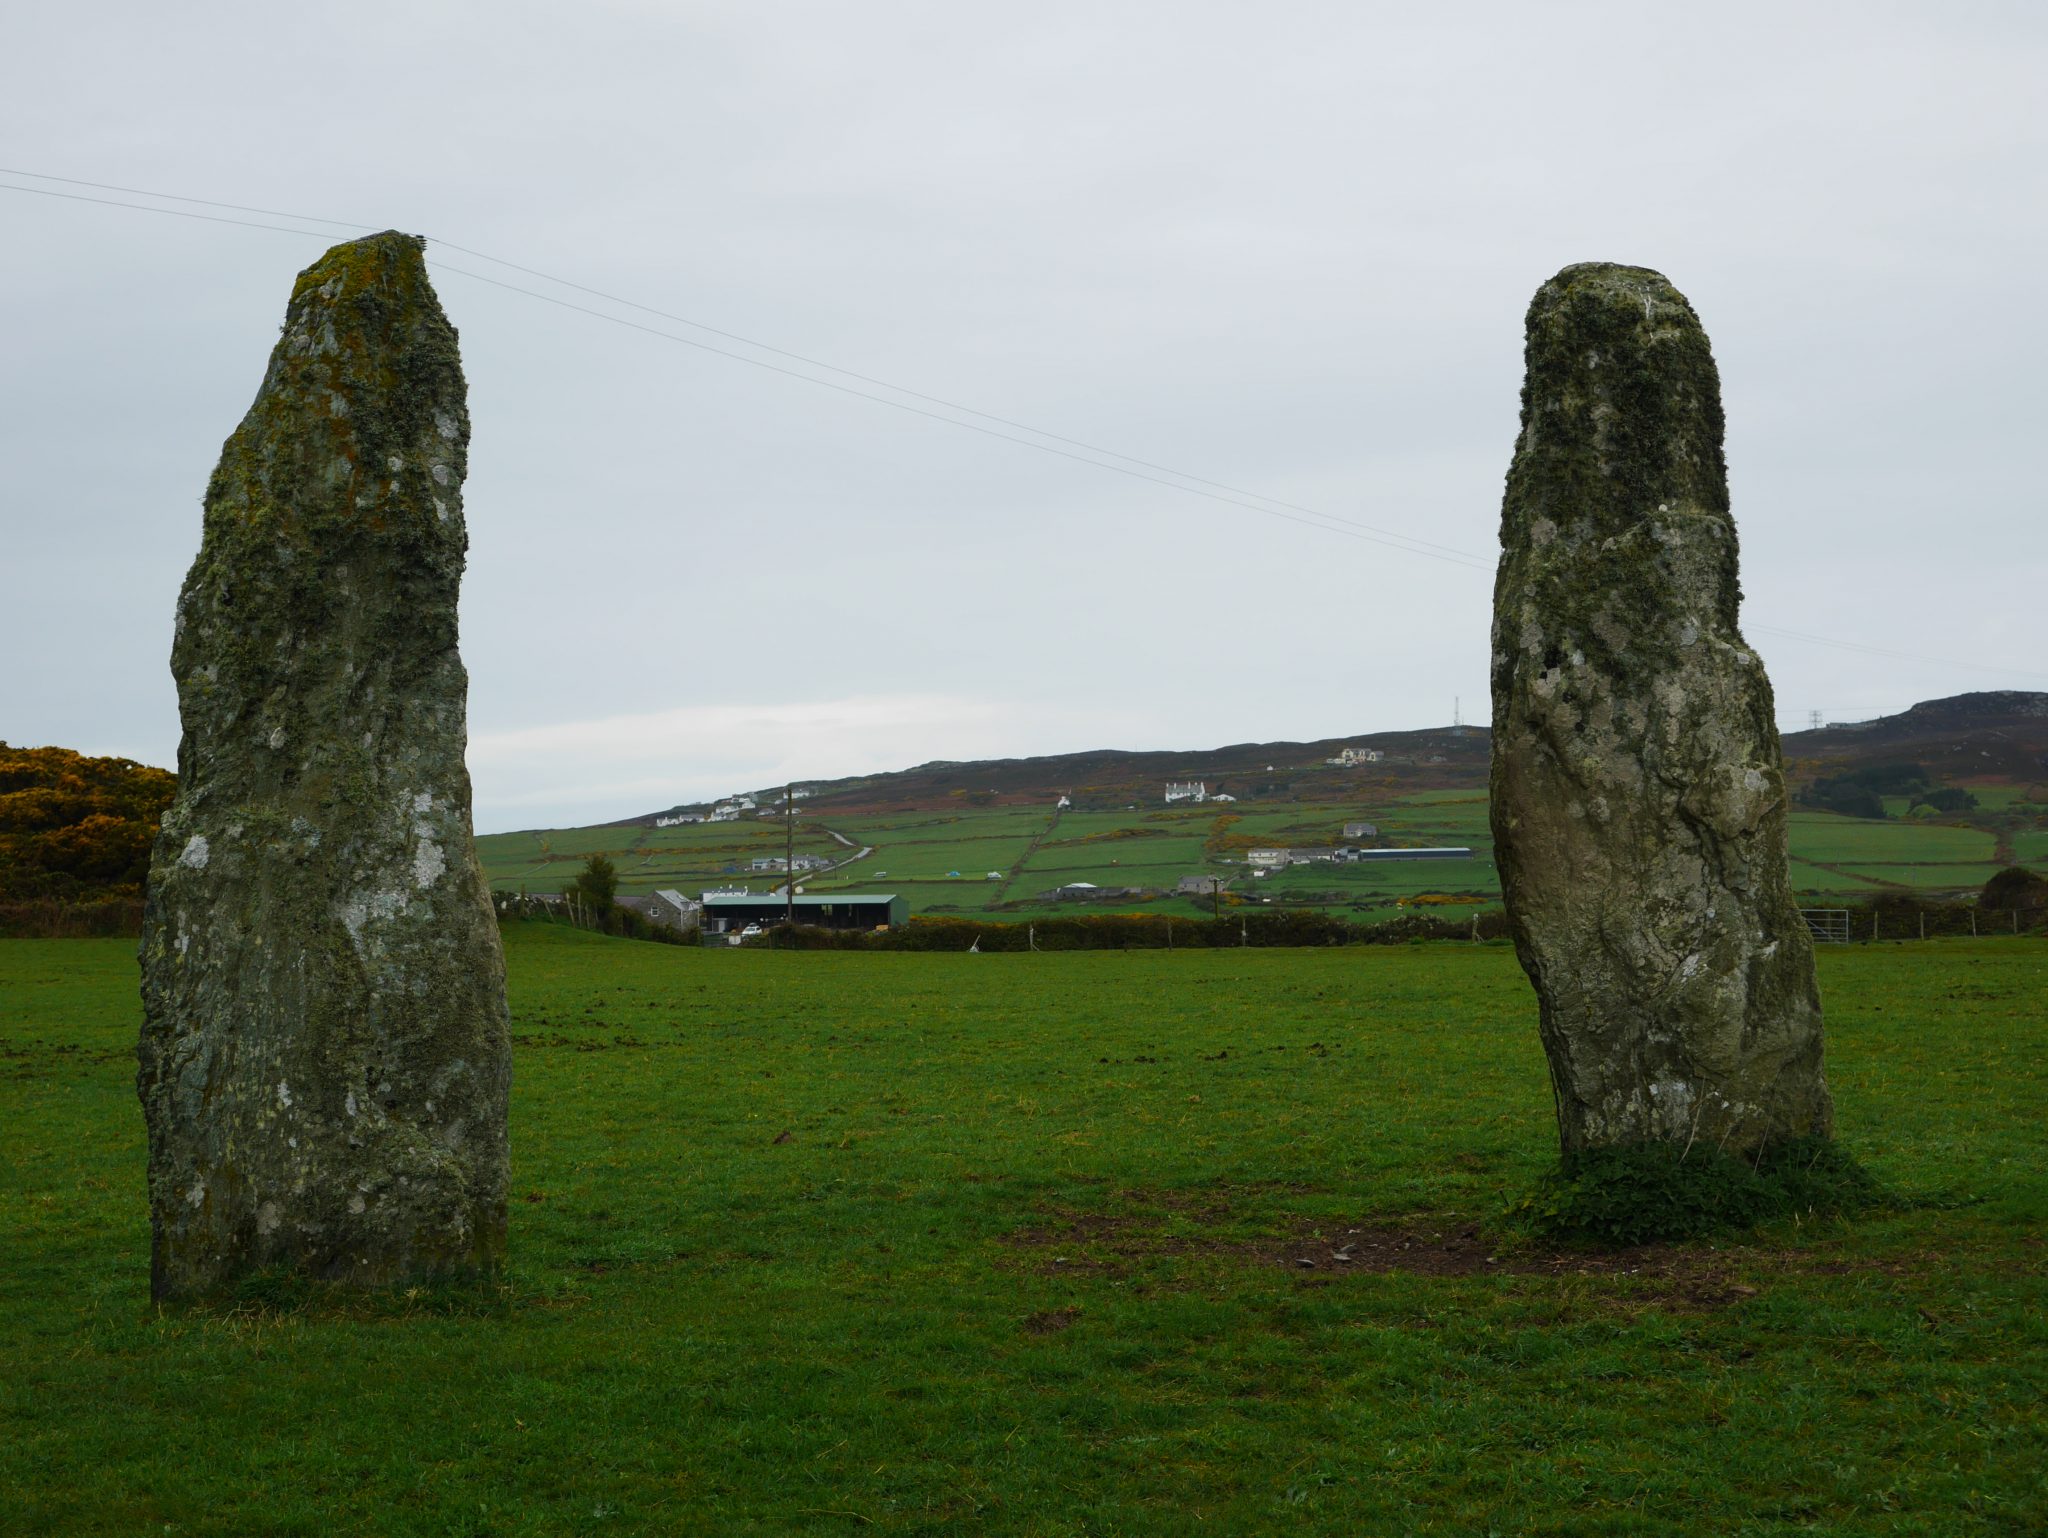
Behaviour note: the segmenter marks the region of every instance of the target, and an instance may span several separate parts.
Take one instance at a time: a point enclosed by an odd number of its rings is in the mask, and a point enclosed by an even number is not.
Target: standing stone
[[[506,1227],[509,1034],[500,938],[473,846],[466,764],[466,675],[457,651],[457,597],[467,544],[460,495],[470,434],[456,337],[428,282],[419,238],[389,232],[335,247],[299,277],[257,398],[226,446],[206,492],[202,546],[180,595],[172,660],[182,717],[178,791],[154,849],[141,952],[144,1016],[138,1084],[148,1130],[153,1292],[159,1299],[203,1296],[261,1269],[363,1286],[494,1273],[502,1264]]]
[[[1659,1140],[1754,1155],[1767,1143],[1832,1132],[1812,945],[1788,890],[1786,797],[1771,686],[1738,628],[1738,549],[1727,492],[1718,376],[1706,335],[1688,301],[1658,272],[1585,263],[1566,268],[1538,291],[1528,313],[1521,431],[1505,495],[1492,638],[1493,751],[1490,817],[1517,954],[1536,989],[1564,1151]]]

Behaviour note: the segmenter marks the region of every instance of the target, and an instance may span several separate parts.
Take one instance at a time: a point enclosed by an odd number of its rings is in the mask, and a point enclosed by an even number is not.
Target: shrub
[[[1979,908],[2034,910],[2048,907],[2048,877],[2024,867],[2009,867],[1996,873],[1985,885],[1979,899]]]

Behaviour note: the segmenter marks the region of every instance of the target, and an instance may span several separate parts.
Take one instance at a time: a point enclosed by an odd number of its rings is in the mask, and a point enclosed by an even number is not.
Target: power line
[[[11,168],[0,168],[0,175],[20,176],[107,191],[115,191],[170,201],[185,202],[242,212],[259,213],[274,217],[294,219],[302,223],[330,224],[343,228],[370,230],[375,226],[200,198],[165,193]],[[28,191],[37,189],[14,189]]]
[[[1491,562],[1470,552],[1364,523],[1340,515],[1275,498],[1044,429],[920,391],[660,309],[473,248],[430,236],[432,243],[611,303],[762,351],[902,395],[1076,448],[1123,461],[1240,498],[1249,498],[1260,506],[1241,501],[1231,504],[1259,511],[1271,511],[1267,504],[1357,530],[1363,536],[1377,536],[1379,541],[1419,554],[1435,552],[1458,563],[1490,567]],[[153,198],[298,220],[302,222],[331,224],[343,229],[370,230],[373,226],[220,201],[152,191],[1,167],[0,174],[30,177]],[[159,213],[180,214],[184,211],[152,208],[145,205],[123,204],[104,199],[76,197],[80,200]],[[563,303],[535,291],[500,282],[508,290],[550,302]],[[905,409],[901,403],[854,390],[862,398]],[[704,349],[745,363],[758,361],[717,349]],[[447,270],[489,282],[498,281],[448,266]],[[792,376],[829,387],[830,382],[791,372]],[[1106,469],[1116,469],[1097,460],[1079,459]],[[944,421],[955,420],[931,413],[919,413]],[[1007,438],[1031,447],[1043,447],[1020,439]],[[599,312],[583,310],[604,319],[614,319]],[[18,191],[43,192],[33,188],[10,188]],[[969,423],[954,421],[954,425],[972,427]],[[281,226],[253,226],[278,230]],[[45,192],[49,196],[76,196]],[[308,231],[287,231],[293,233],[316,234]],[[689,340],[670,336],[671,341]],[[184,214],[187,218],[208,216]],[[231,224],[245,221],[220,220]],[[1174,484],[1156,480],[1154,484]],[[1190,490],[1186,485],[1175,489]]]
[[[711,354],[932,420],[1173,490],[1351,538],[1477,570],[1493,570],[1492,559],[1230,485],[892,383],[678,315],[436,237],[428,237],[433,244],[692,329],[972,417],[1034,435],[1029,439],[755,358],[438,261],[438,269]],[[371,225],[2,167],[0,174],[29,178],[352,230],[372,230]],[[1747,630],[1869,655],[2037,680],[2037,673],[1870,646],[1762,624],[1750,624]],[[1,190],[323,239],[332,238],[323,232],[0,182]]]
[[[271,230],[319,239],[331,239],[324,232],[296,229],[174,209],[154,208],[150,206],[47,189],[23,187],[0,183],[0,189],[47,197],[76,201],[244,227]]]
[[[2037,672],[1999,667],[1995,665],[1929,656],[1834,639],[1765,624],[1750,624],[1743,628],[1815,644],[1899,660],[1936,664],[1956,669],[1992,672],[2038,681],[2043,675]]]
[[[1491,564],[1461,552],[1443,553],[1398,542],[1406,536],[1377,534],[1333,523],[1324,523],[1101,460],[884,397],[856,387],[822,379],[657,328],[435,260],[435,269],[478,281],[621,326],[845,394],[1145,482],[1413,554],[1479,570],[1491,570]]]

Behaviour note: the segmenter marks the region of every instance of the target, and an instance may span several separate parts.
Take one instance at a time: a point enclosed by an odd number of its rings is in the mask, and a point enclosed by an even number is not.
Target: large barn
[[[801,925],[840,929],[871,929],[905,924],[909,916],[909,899],[893,894],[832,893],[816,895],[797,895],[794,900],[795,920]],[[764,927],[784,923],[789,911],[789,899],[780,894],[705,894],[702,923],[707,934],[735,932],[753,923]]]

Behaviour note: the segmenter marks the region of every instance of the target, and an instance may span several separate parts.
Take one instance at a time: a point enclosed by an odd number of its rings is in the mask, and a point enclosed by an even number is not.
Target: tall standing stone
[[[298,277],[257,398],[226,446],[206,492],[202,547],[180,594],[172,659],[182,718],[178,791],[154,849],[141,954],[144,1016],[138,1084],[148,1130],[153,1292],[161,1299],[207,1295],[254,1271],[276,1269],[359,1286],[491,1274],[502,1264],[506,1225],[509,1035],[500,939],[472,841],[466,746],[466,675],[457,651],[457,598],[467,545],[461,502],[469,429],[456,337],[428,281],[419,238],[389,232],[335,247]]]
[[[1832,1131],[1812,945],[1788,889],[1784,780],[1770,683],[1738,630],[1738,554],[1726,483],[1718,373],[1693,307],[1664,277],[1647,269],[1588,263],[1567,268],[1539,289],[1528,313],[1521,433],[1505,491],[1492,640],[1492,825],[1517,954],[1535,987],[1564,1151],[1656,1140],[1756,1154],[1765,1144]]]

